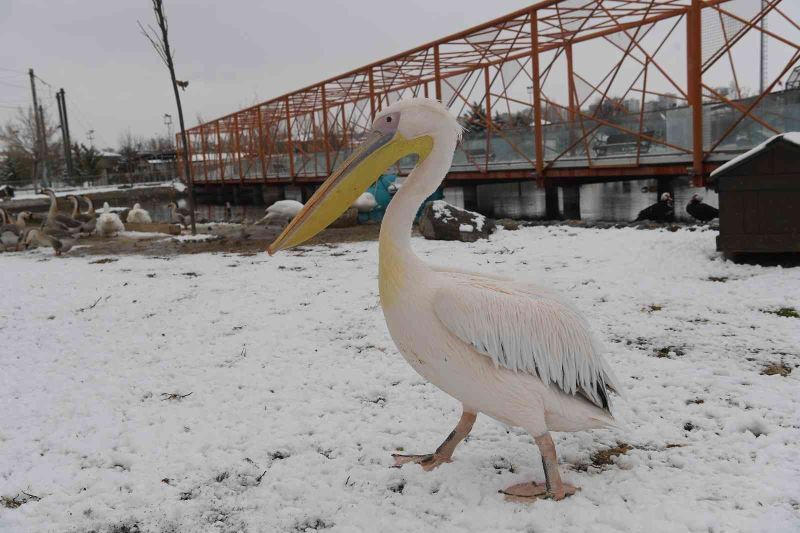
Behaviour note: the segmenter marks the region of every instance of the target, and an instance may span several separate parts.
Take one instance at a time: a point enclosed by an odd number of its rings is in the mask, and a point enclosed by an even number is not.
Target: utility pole
[[[56,94],[59,113],[60,126],[62,135],[62,143],[64,151],[64,157],[67,177],[71,177],[73,173],[72,171],[71,150],[65,98],[64,89],[62,88]]]
[[[63,107],[61,101],[61,95],[60,91],[56,91],[56,96],[59,118],[59,126],[61,131],[62,141],[62,148],[64,151],[65,171],[69,177],[69,171],[67,162],[68,154],[68,145],[66,141],[66,135],[64,123],[63,111]]]
[[[63,125],[65,130],[66,142],[66,163],[69,176],[73,175],[74,171],[71,148],[71,137],[68,119],[68,114],[65,96],[65,92],[63,88],[60,89],[61,97],[61,102],[63,113]]]
[[[34,160],[32,180],[34,185],[34,189],[38,191],[39,163],[39,158],[41,138],[41,126],[39,120],[37,96],[35,82],[35,77],[33,69],[29,68],[28,74],[29,72],[32,94],[34,122],[35,133],[34,131],[33,155]]]
[[[768,29],[768,24],[766,12],[768,5],[767,0],[761,0],[761,6],[763,15],[760,24],[761,33],[760,34],[760,94],[764,93],[767,87],[768,65],[768,42],[766,32]]]
[[[48,180],[48,151],[46,135],[46,129],[42,105],[40,104],[38,108],[39,121],[42,131],[41,137],[42,147],[42,175],[43,181],[47,186],[51,185]]]

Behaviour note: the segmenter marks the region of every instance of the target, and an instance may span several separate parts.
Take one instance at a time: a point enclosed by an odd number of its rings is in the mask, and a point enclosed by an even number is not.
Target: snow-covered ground
[[[538,452],[528,435],[482,416],[452,462],[428,474],[415,465],[390,469],[392,451],[431,452],[451,430],[459,415],[459,404],[417,376],[398,354],[389,337],[377,302],[377,242],[308,248],[278,255],[188,255],[172,257],[54,258],[49,251],[0,255],[0,333],[2,337],[0,384],[0,531],[368,531],[755,532],[800,531],[800,370],[785,377],[760,373],[768,362],[797,366],[800,347],[800,320],[764,312],[800,305],[800,270],[737,265],[721,260],[714,251],[714,232],[606,230],[542,227],[500,232],[487,241],[470,244],[415,240],[415,247],[428,261],[531,278],[556,287],[574,299],[606,342],[610,359],[627,390],[627,399],[614,402],[626,428],[556,436],[564,478],[584,490],[562,502],[542,501],[527,506],[505,502],[496,491],[517,482],[543,478]],[[592,455],[622,442],[634,447],[608,466],[593,466]]]

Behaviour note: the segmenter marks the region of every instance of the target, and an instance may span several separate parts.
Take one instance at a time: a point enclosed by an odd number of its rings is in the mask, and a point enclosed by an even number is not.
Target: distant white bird
[[[103,211],[97,219],[96,228],[97,233],[102,236],[115,236],[120,232],[125,231],[125,228],[118,214],[112,212],[108,202],[104,202]]]
[[[142,209],[139,203],[136,203],[133,207],[128,213],[127,218],[127,223],[151,223],[152,221],[148,211]]]
[[[270,205],[266,210],[266,215],[254,224],[256,225],[261,224],[268,225],[275,223],[286,225],[300,212],[303,207],[303,203],[293,200],[280,200]]]
[[[375,197],[372,193],[368,192],[363,192],[352,205],[357,208],[359,213],[368,213],[375,209],[378,205]]]
[[[470,273],[460,269],[429,266],[411,250],[411,230],[420,205],[440,186],[451,165],[463,127],[441,102],[419,97],[389,105],[376,118],[362,145],[321,185],[303,209],[268,249],[270,254],[299,245],[323,230],[351,205],[355,198],[389,167],[406,155],[418,154],[418,163],[388,206],[380,231],[378,272],[380,301],[390,334],[405,360],[423,377],[462,403],[462,416],[455,428],[433,454],[395,456],[395,466],[417,462],[427,471],[452,460],[453,451],[469,433],[479,412],[531,433],[543,460],[545,483],[526,482],[504,489],[511,500],[529,501],[548,496],[558,501],[575,492],[576,488],[561,481],[555,446],[549,431],[577,431],[613,425],[608,389],[618,390],[617,384],[587,321],[574,306],[554,292],[534,284],[493,275]]]

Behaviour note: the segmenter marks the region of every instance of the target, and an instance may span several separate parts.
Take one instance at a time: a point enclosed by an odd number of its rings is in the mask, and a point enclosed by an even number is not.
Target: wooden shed
[[[728,253],[779,253],[800,252],[800,133],[786,133],[772,138],[755,148],[720,167],[711,176],[711,186],[719,193],[719,209],[720,233],[717,239],[717,250]]]

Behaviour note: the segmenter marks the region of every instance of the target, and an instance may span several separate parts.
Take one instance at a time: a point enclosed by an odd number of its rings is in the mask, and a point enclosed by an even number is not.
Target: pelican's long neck
[[[381,302],[384,306],[391,304],[397,294],[410,279],[416,269],[427,268],[411,249],[411,231],[417,213],[421,205],[440,185],[451,165],[457,139],[440,134],[434,136],[432,151],[409,175],[390,202],[382,221],[379,240],[379,279]]]

